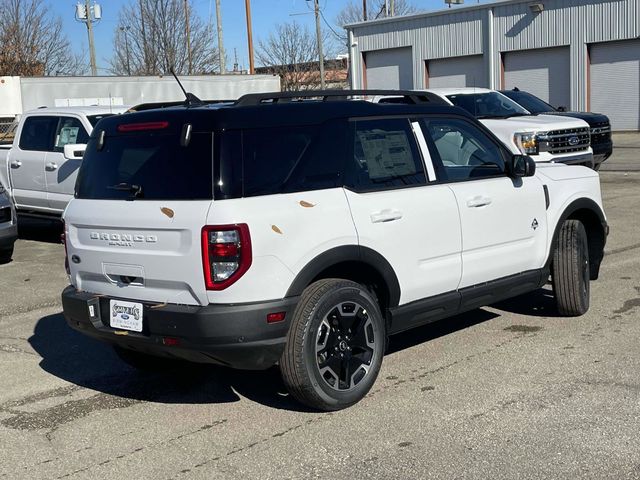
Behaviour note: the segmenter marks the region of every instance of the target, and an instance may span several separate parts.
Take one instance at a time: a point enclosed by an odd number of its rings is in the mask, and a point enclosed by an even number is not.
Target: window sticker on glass
[[[393,176],[411,175],[416,173],[415,166],[410,145],[405,131],[364,130],[357,133],[367,164],[370,179],[378,179]]]
[[[61,127],[60,131],[56,140],[56,147],[63,147],[68,144],[76,144],[78,136],[79,131],[79,127]]]

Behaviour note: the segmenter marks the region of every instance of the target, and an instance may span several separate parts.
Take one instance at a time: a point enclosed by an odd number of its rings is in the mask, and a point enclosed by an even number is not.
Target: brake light
[[[69,276],[70,274],[70,270],[68,258],[68,253],[66,240],[67,238],[67,226],[65,221],[63,219],[63,231],[61,234],[61,242],[64,246],[65,255],[65,259],[64,263],[66,272]]]
[[[205,282],[207,290],[223,290],[237,281],[250,268],[252,261],[252,253],[250,235],[247,224],[234,224],[232,225],[206,226],[202,228],[202,254]]]
[[[166,128],[169,126],[169,122],[165,121],[159,121],[155,122],[146,122],[125,124],[121,124],[117,126],[117,131],[120,132],[145,131],[146,130],[157,130]]]

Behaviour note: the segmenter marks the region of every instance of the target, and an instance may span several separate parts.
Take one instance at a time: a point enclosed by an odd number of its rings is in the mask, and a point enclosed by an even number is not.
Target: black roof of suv
[[[194,131],[239,128],[319,124],[331,119],[359,116],[454,113],[469,118],[474,118],[462,109],[451,106],[435,95],[422,92],[374,90],[364,91],[346,90],[336,93],[329,91],[321,91],[286,93],[251,94],[242,97],[234,103],[205,103],[198,105],[157,104],[158,108],[129,113],[102,120],[92,132],[94,137],[104,131],[107,136],[124,133],[128,131],[123,125],[157,122],[162,119],[171,120],[164,128],[167,133],[174,132],[182,128],[185,123],[191,124]],[[359,99],[349,100],[348,97],[366,95],[385,95],[404,96],[409,100],[405,103],[382,104]],[[409,101],[412,95],[417,98],[414,104]],[[130,131],[137,131],[134,126]]]

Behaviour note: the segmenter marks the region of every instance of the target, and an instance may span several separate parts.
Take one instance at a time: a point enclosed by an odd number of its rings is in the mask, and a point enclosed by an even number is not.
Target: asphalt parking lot
[[[67,329],[60,311],[59,294],[66,284],[58,225],[34,221],[23,223],[13,262],[0,268],[0,478],[96,479],[101,478],[250,478],[273,479],[302,478],[475,478],[480,479],[549,478],[640,479],[640,239],[637,213],[640,209],[640,173],[623,165],[618,171],[604,171],[601,177],[605,206],[611,228],[600,279],[592,284],[591,310],[581,318],[558,318],[548,289],[393,337],[378,380],[368,398],[346,411],[329,414],[306,411],[287,397],[276,369],[265,372],[236,372],[214,367],[189,366],[166,374],[142,374],[121,363],[108,347]],[[634,157],[640,163],[640,149],[631,148],[622,159]]]

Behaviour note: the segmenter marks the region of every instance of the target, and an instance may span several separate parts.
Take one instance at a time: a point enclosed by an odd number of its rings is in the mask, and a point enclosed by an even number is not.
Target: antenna
[[[204,105],[204,102],[192,93],[186,91],[182,84],[178,78],[173,67],[170,67],[170,72],[173,76],[183,92],[185,96],[185,106],[197,106]]]

